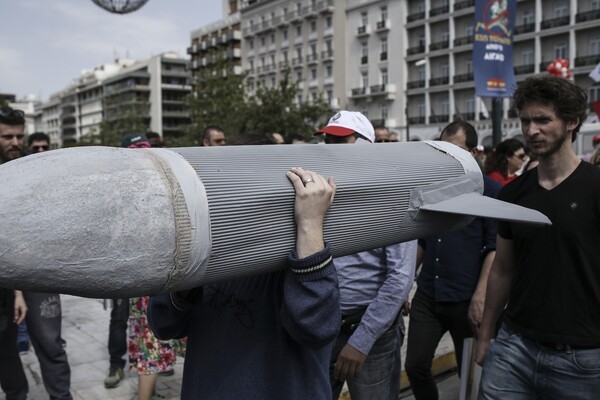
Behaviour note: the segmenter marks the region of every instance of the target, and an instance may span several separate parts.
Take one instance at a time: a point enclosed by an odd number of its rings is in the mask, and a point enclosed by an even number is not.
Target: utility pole
[[[502,127],[503,105],[503,97],[492,97],[492,132],[493,146],[496,147],[502,140]]]

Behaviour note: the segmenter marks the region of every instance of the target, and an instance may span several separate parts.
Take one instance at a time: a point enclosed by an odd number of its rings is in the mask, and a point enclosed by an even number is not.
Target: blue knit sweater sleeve
[[[295,251],[291,251],[288,258],[290,267],[284,281],[283,301],[280,312],[281,321],[287,332],[293,339],[310,348],[318,349],[330,343],[336,338],[340,328],[341,320],[341,314],[339,302],[339,290],[336,272],[332,262],[330,247],[327,243],[325,248],[321,251],[303,259],[298,259]]]

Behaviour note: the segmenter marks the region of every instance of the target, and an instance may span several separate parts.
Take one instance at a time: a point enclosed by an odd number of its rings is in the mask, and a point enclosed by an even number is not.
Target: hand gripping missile
[[[546,224],[551,222],[538,212],[481,196],[483,184],[480,169],[471,155],[455,146],[444,142],[412,142],[394,144],[344,145],[242,146],[165,149],[128,149],[97,147],[62,149],[21,158],[0,166],[0,222],[0,287],[63,293],[91,297],[126,297],[186,289],[217,281],[272,271],[286,266],[286,256],[295,245],[294,190],[284,173],[291,167],[300,166],[335,178],[338,188],[335,200],[325,219],[325,239],[332,244],[334,256],[341,256],[459,228],[479,216]]]

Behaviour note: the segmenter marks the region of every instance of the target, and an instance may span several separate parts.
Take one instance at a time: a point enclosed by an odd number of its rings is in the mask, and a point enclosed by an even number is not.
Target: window
[[[249,50],[253,50],[254,46],[254,42],[253,40],[249,40],[248,42]]]
[[[265,39],[264,37],[260,37],[260,41],[261,47],[265,47]]]
[[[388,118],[389,111],[388,106],[386,103],[383,103],[380,107],[381,114],[381,118],[384,120],[384,124],[385,124],[385,120],[389,119]]]
[[[254,61],[253,59],[249,59],[249,68],[250,70],[254,70]]]
[[[367,12],[362,12],[361,15],[361,21],[362,25],[360,26],[366,27],[368,24],[368,16]]]
[[[444,42],[448,42],[449,40],[449,32],[450,31],[446,30],[441,33],[441,41]]]
[[[590,55],[600,55],[600,36],[592,36],[590,39],[590,46],[589,51]]]
[[[418,73],[418,80],[421,81],[425,81],[426,77],[425,65],[420,65],[422,66],[419,66],[417,71]]]
[[[554,57],[556,58],[561,57],[566,59],[568,57],[567,52],[567,46],[566,42],[558,42],[554,44]]]
[[[445,62],[441,64],[441,76],[444,77],[449,77],[449,63],[447,62]]]
[[[287,41],[288,39],[288,30],[286,29],[285,28],[282,32],[282,36],[284,41]]]
[[[380,10],[381,10],[381,21],[387,21],[388,17],[388,10],[386,6],[382,6]]]
[[[332,50],[332,43],[331,39],[327,39],[325,42],[325,47],[327,52],[330,53]]]
[[[271,44],[275,44],[275,35],[276,34],[272,33],[270,35],[270,42]]]
[[[272,54],[270,55],[271,65],[275,65],[276,64],[275,59],[275,54]]]
[[[296,50],[296,57],[299,59],[303,58],[302,57],[302,48],[300,47],[298,47],[294,50]]]
[[[388,70],[386,69],[381,69],[381,84],[383,85],[387,85],[388,83]]]
[[[311,33],[315,33],[317,29],[317,27],[316,20],[315,22],[314,20],[310,22],[310,31]]]
[[[465,102],[466,105],[466,109],[467,113],[474,114],[475,112],[475,99],[471,97],[469,98],[467,98]]]
[[[368,43],[366,42],[362,42],[361,47],[361,53],[362,57],[368,57]]]
[[[361,111],[361,112],[364,116],[368,118],[368,113],[369,115],[368,108],[363,108]]]
[[[529,10],[525,10],[522,15],[522,24],[525,25],[533,24],[535,22],[534,19],[534,13],[532,9],[527,9]]]
[[[315,68],[313,68],[310,70],[311,74],[311,80],[317,80],[317,69]]]
[[[331,28],[332,26],[332,20],[331,16],[328,16],[325,21],[326,28]]]
[[[592,0],[590,6],[592,11],[593,10],[600,10],[600,0]]]
[[[467,37],[473,37],[473,24],[472,26],[471,24],[467,26],[465,30],[466,36]]]
[[[333,99],[333,91],[331,90],[327,90],[326,94],[327,98],[327,101],[330,105]]]
[[[311,92],[311,98],[313,103],[316,102],[317,98],[317,93],[315,92]]]
[[[418,39],[419,45],[420,47],[424,47],[425,45],[425,34],[423,33],[422,32],[419,36],[419,41]]]
[[[297,104],[300,105],[302,104],[302,95],[300,94],[298,94],[296,100]]]
[[[450,111],[449,113],[450,108],[449,105],[449,101],[446,99],[441,102],[442,115],[449,115]]]
[[[296,28],[296,36],[298,37],[302,36],[302,27],[301,25],[297,25]]]
[[[332,75],[332,67],[331,65],[327,65],[326,68],[326,77],[331,77]]]
[[[554,13],[555,18],[557,18],[564,17],[569,15],[569,7],[568,2],[564,1],[560,1],[562,2],[558,2],[555,4]]]
[[[276,82],[275,77],[271,77],[271,87],[275,87],[276,86]]]
[[[260,57],[260,61],[261,67],[264,67],[265,65],[265,60],[264,56],[262,57]]]
[[[289,8],[285,7],[283,9],[283,16],[286,17],[287,17],[288,13],[288,9]]]
[[[296,12],[299,13],[301,12],[302,5],[300,4],[302,3],[296,3]]]
[[[298,81],[301,81],[302,79],[302,72],[300,71],[298,71],[296,75]]]
[[[316,44],[314,43],[310,45],[311,50],[311,54],[315,60],[317,57],[317,55]]]
[[[367,88],[369,86],[368,73],[366,72],[362,72],[361,76],[362,86],[363,88]]]
[[[381,40],[381,53],[387,53],[388,49],[388,42],[387,37],[382,37]]]
[[[532,48],[526,48],[521,51],[521,65],[529,65],[534,64],[534,52]]]
[[[288,53],[287,51],[283,51],[282,54],[282,59],[284,63],[288,63]]]

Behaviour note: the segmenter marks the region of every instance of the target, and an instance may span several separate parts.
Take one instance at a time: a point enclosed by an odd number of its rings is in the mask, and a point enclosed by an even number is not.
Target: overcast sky
[[[92,69],[99,65],[113,62],[116,55],[141,60],[166,51],[176,51],[183,57],[188,57],[184,50],[190,45],[190,32],[222,18],[222,0],[150,0],[138,11],[123,15],[111,14],[95,5],[91,0],[0,0],[0,93],[11,93],[20,98],[30,94],[39,95],[44,102],[52,94],[66,87],[85,69]]]

